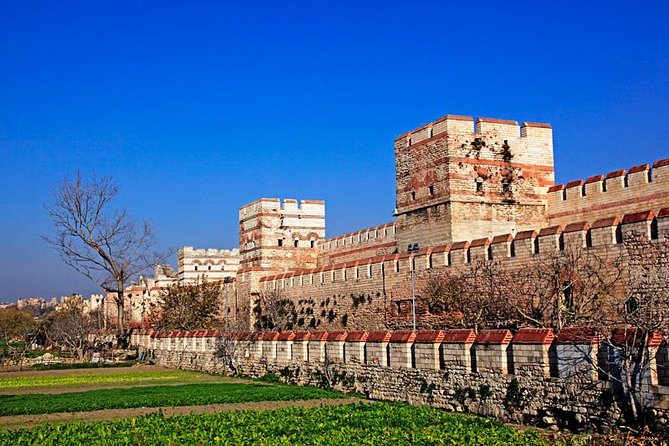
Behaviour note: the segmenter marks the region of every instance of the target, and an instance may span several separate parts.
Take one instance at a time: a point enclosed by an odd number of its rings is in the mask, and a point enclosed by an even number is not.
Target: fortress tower
[[[406,251],[409,244],[418,243],[421,247],[433,246],[540,227],[546,224],[547,190],[554,182],[552,131],[550,124],[523,123],[522,127],[515,121],[484,118],[477,119],[475,127],[472,117],[448,115],[397,138],[395,142],[396,177],[396,236],[400,252]]]
[[[316,266],[317,250],[317,243],[325,237],[325,202],[321,200],[298,200],[291,199],[263,198],[239,208],[239,237],[240,268],[237,276],[240,296],[249,296],[246,303],[250,322],[252,319],[251,311],[254,301],[260,293],[259,278],[273,273],[295,271]]]

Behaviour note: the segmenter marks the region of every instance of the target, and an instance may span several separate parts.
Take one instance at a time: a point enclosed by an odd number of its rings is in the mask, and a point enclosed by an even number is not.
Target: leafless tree
[[[251,334],[241,322],[234,320],[225,322],[224,331],[220,331],[216,339],[215,356],[221,360],[226,368],[231,371],[233,375],[237,375],[239,361],[244,357],[249,354],[248,349],[250,346]]]
[[[124,289],[133,280],[153,265],[163,260],[167,254],[157,255],[149,251],[154,243],[153,231],[148,221],[137,225],[125,211],[112,211],[111,206],[118,193],[118,187],[109,176],[99,177],[94,174],[84,179],[80,172],[76,172],[73,177],[65,179],[59,187],[54,190],[52,202],[45,207],[55,229],[55,235],[42,238],[59,252],[64,262],[95,282],[107,293],[113,293],[118,316],[117,327],[120,334],[124,327]]]
[[[47,340],[57,346],[64,347],[77,354],[79,360],[83,360],[88,344],[88,336],[94,329],[94,324],[90,317],[85,313],[82,299],[78,297],[74,297],[69,299],[58,309],[50,314],[43,323],[42,329]]]
[[[176,283],[172,285],[163,293],[155,314],[151,317],[155,322],[156,326],[161,329],[179,329],[183,330],[202,329],[220,327],[222,323],[220,311],[222,303],[223,284],[215,281],[200,280],[197,284],[187,285]]]

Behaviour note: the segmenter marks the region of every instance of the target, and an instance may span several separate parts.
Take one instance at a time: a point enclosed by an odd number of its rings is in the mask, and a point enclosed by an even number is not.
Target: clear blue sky
[[[4,0],[0,12],[0,302],[23,296],[96,292],[96,287],[63,265],[57,255],[39,239],[52,230],[43,209],[52,188],[77,169],[112,175],[122,187],[119,203],[138,219],[152,219],[161,246],[236,247],[238,207],[261,196],[326,199],[328,236],[391,221],[394,204],[394,167],[392,143],[396,136],[447,113],[549,122],[554,126],[557,181],[562,182],[669,156],[669,7],[667,2],[389,2],[150,2],[33,2]]]

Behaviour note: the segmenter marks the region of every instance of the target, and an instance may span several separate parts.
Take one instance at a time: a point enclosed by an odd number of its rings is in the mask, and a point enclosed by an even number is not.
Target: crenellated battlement
[[[480,117],[475,120],[470,116],[453,115],[449,114],[434,121],[397,137],[395,141],[410,147],[446,133],[469,135],[473,134],[479,137],[537,138],[552,138],[552,126],[547,123],[523,122],[521,126],[514,120]]]
[[[183,253],[184,257],[235,257],[239,255],[239,248],[227,249],[214,249],[210,248],[204,249],[197,249],[191,246],[185,246],[179,249],[179,254]]]
[[[554,185],[548,189],[548,210],[547,215],[549,223],[562,223],[579,219],[593,220],[598,218],[614,216],[621,218],[623,214],[650,209],[657,212],[669,202],[669,159],[662,159],[650,164],[643,164],[635,166],[627,170],[623,169],[614,171],[604,175],[595,175],[583,180],[576,180],[563,184]]]
[[[288,198],[282,200],[279,198],[262,198],[245,205],[240,208],[239,213],[240,220],[251,217],[256,214],[267,212],[273,212],[320,215],[324,215],[325,205],[325,201],[308,199],[299,200]]]

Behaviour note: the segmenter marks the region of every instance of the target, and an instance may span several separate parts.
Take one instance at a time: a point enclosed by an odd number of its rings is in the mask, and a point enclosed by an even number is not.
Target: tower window
[[[655,218],[651,221],[650,228],[650,236],[651,240],[657,240],[659,237],[659,233],[658,222],[657,218]]]
[[[283,246],[283,239],[278,239],[278,245],[279,247]]]
[[[483,191],[483,179],[479,177],[475,180],[476,188],[476,192],[478,193],[482,193]]]
[[[434,187],[435,186],[431,185],[429,187],[429,194],[430,196],[434,196]]]
[[[298,240],[294,240],[294,247],[298,247],[298,242],[299,242]]]
[[[315,242],[316,241],[312,240],[310,242],[310,247],[313,248],[315,247]]]
[[[511,184],[508,182],[503,182],[502,185],[502,190],[503,194],[507,194],[505,195],[511,194],[512,190],[511,189]]]
[[[415,191],[412,191],[411,194],[412,200],[415,200],[416,199],[416,195]]]

